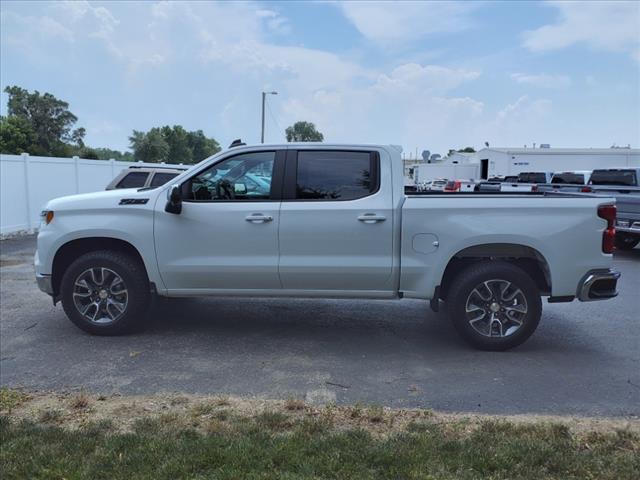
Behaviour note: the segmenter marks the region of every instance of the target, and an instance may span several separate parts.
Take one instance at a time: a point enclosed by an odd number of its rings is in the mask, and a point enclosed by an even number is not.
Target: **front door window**
[[[263,201],[271,199],[271,189],[275,152],[254,152],[234,156],[212,166],[195,176],[187,183],[185,201]]]

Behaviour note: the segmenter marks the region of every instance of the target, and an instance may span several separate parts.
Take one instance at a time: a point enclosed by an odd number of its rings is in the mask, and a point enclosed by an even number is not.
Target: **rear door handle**
[[[370,224],[381,222],[386,220],[386,216],[380,215],[373,213],[367,213],[357,217],[358,220],[365,223]]]
[[[252,223],[263,223],[270,222],[274,219],[273,218],[272,216],[255,213],[245,217],[245,220]]]

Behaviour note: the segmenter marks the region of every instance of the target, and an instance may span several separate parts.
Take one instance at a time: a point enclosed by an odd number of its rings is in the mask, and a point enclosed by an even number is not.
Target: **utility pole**
[[[266,95],[269,94],[273,95],[277,95],[277,91],[265,92],[263,90],[262,95],[262,99],[261,120],[261,143],[264,144],[265,122],[265,107]]]

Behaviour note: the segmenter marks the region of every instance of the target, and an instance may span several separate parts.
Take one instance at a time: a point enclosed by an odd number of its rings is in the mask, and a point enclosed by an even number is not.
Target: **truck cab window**
[[[130,172],[119,182],[116,188],[139,188],[144,186],[146,182],[149,172]]]
[[[166,173],[158,172],[160,173],[155,173],[155,174],[150,184],[151,187],[157,187],[165,184],[174,178],[179,174],[175,173]]]
[[[252,152],[231,157],[208,168],[188,181],[186,187],[186,201],[200,201],[269,200],[271,196],[271,186],[275,152]]]
[[[298,151],[296,183],[296,198],[306,200],[351,200],[361,198],[369,195],[377,189],[377,183],[374,178],[376,174],[377,162],[373,161],[370,153],[366,152],[338,151]]]

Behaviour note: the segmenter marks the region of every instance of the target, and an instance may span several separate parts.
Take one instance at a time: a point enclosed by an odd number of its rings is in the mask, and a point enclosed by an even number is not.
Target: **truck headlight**
[[[54,217],[54,211],[50,210],[42,210],[40,214],[42,222],[44,222],[46,225],[50,224]]]

